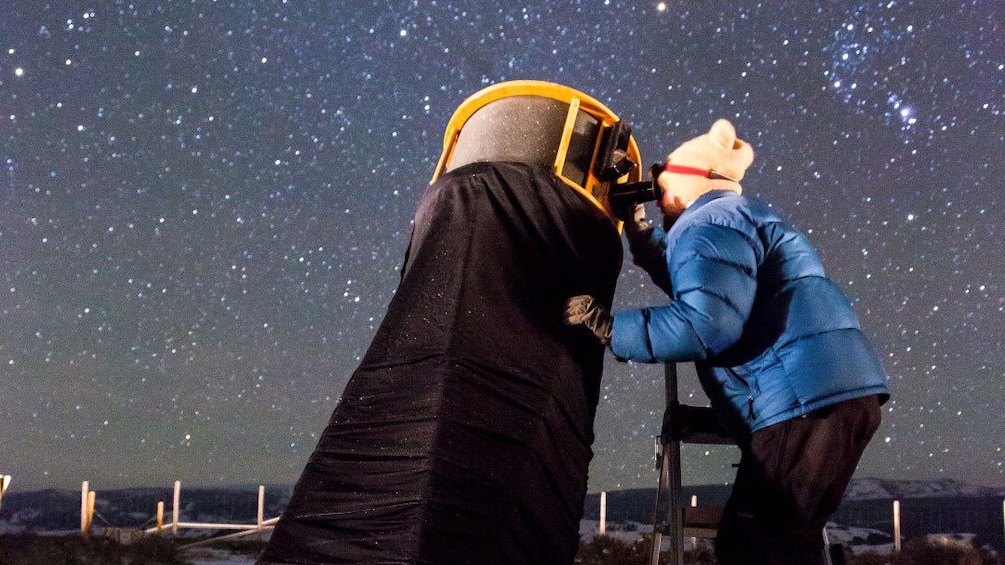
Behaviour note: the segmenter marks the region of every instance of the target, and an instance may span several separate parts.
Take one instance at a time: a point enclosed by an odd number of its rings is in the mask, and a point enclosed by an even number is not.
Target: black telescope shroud
[[[349,382],[258,564],[397,563],[435,564],[572,563],[577,548],[604,354],[604,349],[587,329],[562,325],[563,304],[570,295],[591,294],[610,308],[622,259],[621,241],[609,217],[542,166],[499,162],[470,164],[444,174],[421,197],[399,287],[367,353]]]

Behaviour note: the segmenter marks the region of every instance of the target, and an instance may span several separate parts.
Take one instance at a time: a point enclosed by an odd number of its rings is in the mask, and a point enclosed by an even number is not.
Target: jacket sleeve
[[[632,257],[633,263],[645,270],[656,285],[668,295],[672,295],[672,284],[669,272],[666,249],[666,232],[661,226],[654,226],[642,231],[639,235],[629,238],[629,246]]]
[[[614,313],[611,349],[617,357],[642,362],[678,362],[702,360],[715,356],[736,343],[750,314],[756,290],[757,266],[761,255],[757,243],[735,229],[715,224],[701,223],[687,228],[677,239],[668,263],[673,289],[672,300],[666,305]]]

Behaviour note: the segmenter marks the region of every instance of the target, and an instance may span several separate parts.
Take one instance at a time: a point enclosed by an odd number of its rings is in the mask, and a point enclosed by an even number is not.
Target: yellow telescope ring
[[[488,87],[468,97],[457,109],[449,121],[444,135],[443,149],[433,176],[433,182],[445,172],[457,167],[450,162],[455,154],[462,131],[476,113],[493,103],[507,98],[520,97],[537,97],[560,102],[568,106],[560,132],[553,132],[559,138],[551,171],[563,182],[613,218],[613,213],[607,197],[610,183],[597,177],[594,170],[600,148],[603,132],[620,119],[601,102],[586,94],[566,86],[545,81],[519,80],[500,83]],[[597,126],[588,165],[578,172],[578,178],[572,178],[572,171],[567,156],[575,133],[581,133],[584,114],[592,117]],[[641,164],[641,157],[635,139],[630,137],[627,152],[627,157],[637,164]],[[637,166],[618,182],[633,182],[641,180],[641,168]]]

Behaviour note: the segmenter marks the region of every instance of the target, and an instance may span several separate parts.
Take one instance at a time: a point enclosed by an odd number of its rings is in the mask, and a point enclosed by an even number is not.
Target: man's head
[[[701,195],[712,190],[725,189],[740,193],[742,188],[739,182],[752,162],[754,155],[752,147],[747,143],[737,138],[733,125],[728,120],[720,119],[715,122],[708,132],[684,143],[668,156],[665,163],[666,170],[659,175],[658,182],[664,193],[659,205],[665,216],[675,219]]]

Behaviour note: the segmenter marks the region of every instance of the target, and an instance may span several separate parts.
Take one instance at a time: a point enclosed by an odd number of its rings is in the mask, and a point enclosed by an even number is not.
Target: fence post
[[[5,491],[7,490],[12,479],[11,475],[0,475],[0,502],[2,502],[2,498]]]
[[[900,500],[893,500],[893,507],[894,531],[894,552],[898,554],[901,550],[901,523]]]
[[[92,490],[87,493],[87,533],[90,533],[93,523],[94,510],[95,506],[96,492]]]
[[[607,494],[605,490],[600,493],[600,512],[599,519],[598,534],[602,535],[606,535],[606,522],[607,500]]]
[[[161,534],[163,527],[164,501],[158,501],[157,505],[156,522],[156,533]]]
[[[690,539],[691,543],[692,551],[697,551],[697,541],[698,540],[697,536],[692,536]],[[691,501],[690,506],[695,509],[698,505],[698,498],[696,494],[691,496]]]
[[[85,535],[88,533],[87,505],[87,501],[89,489],[89,481],[83,481],[81,486],[80,513],[80,529],[82,534]]]
[[[265,489],[264,485],[259,485],[258,496],[257,521],[257,527],[262,528],[264,520],[264,511]]]
[[[177,535],[179,526],[180,506],[180,496],[181,484],[180,480],[176,480],[174,484],[173,501],[172,528],[172,534]]]

